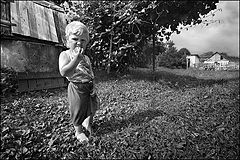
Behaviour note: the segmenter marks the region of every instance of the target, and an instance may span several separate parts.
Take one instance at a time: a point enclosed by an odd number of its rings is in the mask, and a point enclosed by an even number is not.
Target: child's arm
[[[82,55],[82,53],[77,56],[75,56],[71,61],[69,58],[66,54],[66,52],[62,52],[59,57],[59,70],[61,75],[65,77],[67,77],[73,74],[74,71],[77,66],[82,58],[83,58]],[[83,52],[83,51],[84,50],[80,51]]]

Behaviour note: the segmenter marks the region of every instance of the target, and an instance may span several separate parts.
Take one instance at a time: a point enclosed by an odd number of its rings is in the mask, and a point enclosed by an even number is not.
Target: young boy
[[[75,129],[75,135],[77,139],[81,142],[89,140],[83,131],[84,126],[88,132],[89,130],[90,136],[92,132],[91,124],[96,110],[96,106],[91,106],[91,99],[96,93],[96,89],[94,83],[93,85],[94,75],[92,69],[90,60],[88,56],[84,55],[86,47],[89,41],[89,32],[86,26],[82,23],[78,21],[73,21],[67,25],[65,30],[67,42],[67,47],[70,49],[60,53],[59,60],[59,70],[61,75],[65,77],[69,80],[68,91],[68,99],[69,103],[70,117]]]

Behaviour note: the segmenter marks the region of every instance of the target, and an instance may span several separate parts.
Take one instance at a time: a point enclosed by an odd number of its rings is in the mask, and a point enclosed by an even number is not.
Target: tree
[[[144,57],[143,66],[145,67],[153,64],[153,56],[152,58],[153,48],[152,41],[148,41],[150,42],[146,43],[143,49],[143,59]],[[155,45],[155,56],[159,56],[157,55],[162,54],[166,51],[165,43],[161,42],[162,41],[157,41]]]
[[[158,56],[158,60],[159,66],[165,66],[163,67],[173,68],[171,67],[176,66],[176,60],[177,62],[176,58],[177,50],[173,41],[169,40],[171,41],[169,41],[165,44],[166,50],[164,53]]]
[[[177,59],[177,66],[176,64],[177,67],[186,68],[186,64],[187,66],[186,61],[186,56],[190,55],[191,54],[189,50],[185,48],[181,48],[177,53],[176,57],[177,57],[176,61]]]
[[[89,54],[92,59],[97,58],[95,64],[98,64],[104,67],[111,67],[111,63],[118,67],[127,67],[134,64],[136,61],[133,60],[140,58],[143,47],[148,41],[152,41],[153,48],[152,49],[153,73],[155,70],[155,44],[165,39],[168,40],[172,33],[175,32],[180,33],[178,26],[181,24],[182,26],[199,24],[202,22],[202,18],[211,11],[216,9],[216,4],[219,1],[70,1],[65,3],[65,10],[69,17],[69,21],[77,18],[90,26],[91,35],[90,50]],[[128,57],[124,64],[118,64],[122,61],[116,61],[117,57]],[[121,50],[130,50],[126,52]]]

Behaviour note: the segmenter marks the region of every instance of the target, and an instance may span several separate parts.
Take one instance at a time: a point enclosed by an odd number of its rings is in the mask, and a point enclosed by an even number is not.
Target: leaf
[[[23,150],[23,154],[26,154],[28,151],[29,150],[25,147],[24,146],[22,152]]]
[[[57,139],[58,137],[57,135],[56,137],[52,137],[49,142],[48,145],[50,149],[51,147]]]
[[[178,148],[184,148],[184,147],[186,144],[186,142],[183,142],[179,143],[175,146]]]
[[[217,131],[221,131],[220,132],[226,129],[222,127],[217,129],[219,130]]]
[[[3,135],[4,133],[5,132],[9,131],[10,128],[8,127],[3,127],[1,132],[2,132]]]

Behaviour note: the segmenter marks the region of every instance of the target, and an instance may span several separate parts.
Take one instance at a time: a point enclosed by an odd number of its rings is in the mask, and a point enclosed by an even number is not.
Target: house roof
[[[211,57],[218,52],[215,53],[211,52],[207,52],[202,54],[201,53],[200,58],[205,59],[207,59]]]
[[[223,53],[215,52],[216,53],[211,52],[207,52],[200,55],[200,61],[202,62],[210,58],[216,54],[218,54],[222,56],[223,58],[232,62],[239,62],[239,58],[237,57],[228,56],[227,53]]]
[[[199,58],[201,57],[197,54],[192,54],[189,56],[195,56]]]

